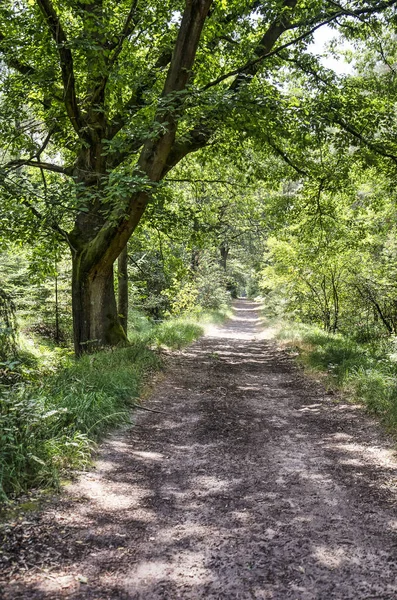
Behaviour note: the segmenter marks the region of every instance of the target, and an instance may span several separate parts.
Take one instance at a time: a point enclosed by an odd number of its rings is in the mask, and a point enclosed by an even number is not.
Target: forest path
[[[21,567],[3,589],[4,599],[41,598],[169,600],[180,599],[372,600],[397,598],[397,557],[396,464],[390,439],[357,406],[336,402],[321,386],[305,378],[290,358],[259,330],[258,306],[244,299],[236,302],[233,320],[171,359],[166,375],[158,382],[146,406],[162,413],[138,411],[137,426],[110,439],[102,448],[96,470],[85,475],[65,493],[60,502],[48,508],[27,531],[14,548]],[[42,568],[24,572],[22,567],[36,557]]]

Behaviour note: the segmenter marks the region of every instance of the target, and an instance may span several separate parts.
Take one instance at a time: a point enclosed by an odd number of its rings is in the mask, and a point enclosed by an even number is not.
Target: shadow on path
[[[81,477],[60,503],[41,515],[34,534],[25,540],[22,533],[16,541],[6,532],[5,541],[13,553],[12,580],[2,587],[4,599],[60,598],[93,599],[275,599],[279,600],[388,599],[397,598],[397,524],[395,483],[396,465],[389,442],[376,425],[354,405],[336,403],[320,386],[307,381],[289,358],[272,342],[261,339],[257,304],[242,299],[235,304],[234,317],[210,337],[203,338],[176,357],[146,406],[166,413],[139,413],[136,427],[109,440],[102,449],[96,470]],[[39,570],[23,572],[36,553],[42,564]]]

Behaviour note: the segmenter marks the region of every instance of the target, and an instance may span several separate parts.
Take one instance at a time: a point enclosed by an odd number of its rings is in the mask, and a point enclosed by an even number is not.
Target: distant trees
[[[337,168],[338,156],[329,157],[329,148],[323,147],[323,183],[321,187],[307,179],[294,194],[285,197],[283,225],[275,223],[274,231],[268,238],[261,281],[262,289],[273,298],[273,305],[281,300],[287,312],[304,321],[319,324],[328,332],[340,330],[368,339],[375,333],[397,334],[397,223],[395,182],[397,175],[390,181],[391,173],[383,174],[378,168],[365,166],[358,153],[351,155],[348,164],[348,172],[343,178]],[[272,202],[282,204],[274,198]]]
[[[10,295],[0,288],[0,360],[4,361],[12,356],[16,351],[16,339],[17,327],[15,313],[15,305]]]

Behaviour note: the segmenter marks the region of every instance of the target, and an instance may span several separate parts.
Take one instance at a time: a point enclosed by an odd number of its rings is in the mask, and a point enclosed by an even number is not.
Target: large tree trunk
[[[127,279],[118,282],[121,288],[119,298],[123,297],[123,303],[118,309],[114,287],[113,265],[125,248],[129,237],[136,227],[144,211],[147,201],[146,195],[138,193],[135,198],[135,207],[131,211],[130,218],[128,222],[129,229],[125,230],[125,221],[116,233],[112,229],[112,224],[107,230],[104,226],[96,236],[88,237],[92,230],[92,221],[84,220],[84,216],[76,221],[75,230],[68,236],[72,252],[73,275],[72,282],[72,303],[75,351],[78,356],[87,351],[94,351],[99,348],[108,345],[119,345],[127,342],[127,336],[119,317],[119,313],[127,318],[128,304],[125,299],[127,292]],[[88,238],[83,244],[79,243],[85,233]]]
[[[114,289],[113,274],[113,265],[87,273],[82,266],[81,256],[74,256],[73,261],[73,277],[72,284],[74,343],[76,355],[95,350],[106,345],[116,345],[125,343],[127,339],[124,331],[119,321]]]
[[[125,333],[127,336],[128,320],[128,249],[126,245],[118,258],[118,313],[120,325],[122,326]]]
[[[68,236],[73,258],[73,310],[75,349],[77,354],[106,345],[115,345],[127,340],[119,321],[113,285],[113,264],[123,250],[145,211],[150,195],[148,191],[133,191],[128,202],[122,201],[111,208],[109,216],[104,216],[110,207],[101,195],[107,183],[107,173],[121,163],[103,151],[103,140],[108,139],[108,129],[106,120],[93,111],[94,125],[90,130],[90,147],[83,150],[76,164],[76,181],[83,184],[81,205],[85,208],[77,215],[74,229]],[[178,120],[183,103],[184,95],[179,93],[185,89],[190,76],[204,23],[212,0],[187,1],[162,95],[154,121],[155,136],[149,136],[143,144],[137,164],[136,173],[143,177],[143,182],[157,183],[189,150],[185,149],[186,144],[182,144],[182,149],[176,143],[176,152],[170,157],[175,142]],[[157,132],[159,123],[164,125],[161,132]]]

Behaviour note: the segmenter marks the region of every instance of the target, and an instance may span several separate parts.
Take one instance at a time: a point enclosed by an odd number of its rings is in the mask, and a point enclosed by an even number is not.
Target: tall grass
[[[142,343],[136,342],[129,347],[112,351],[103,351],[91,356],[86,356],[78,361],[70,360],[58,373],[46,377],[42,383],[22,384],[10,389],[3,389],[0,401],[0,495],[17,494],[31,487],[57,486],[63,473],[71,469],[84,468],[89,464],[92,451],[95,444],[109,428],[129,421],[133,399],[138,396],[145,372],[159,366],[159,358]]]
[[[121,424],[130,422],[133,405],[139,396],[146,375],[161,366],[161,360],[156,348],[165,346],[172,349],[181,348],[204,333],[196,318],[174,319],[155,325],[137,313],[131,325],[130,346],[114,350],[106,350],[74,360],[69,352],[54,350],[53,365],[50,360],[51,352],[46,348],[44,361],[40,359],[40,352],[34,356],[26,351],[17,367],[20,376],[17,384],[0,386],[0,499],[15,496],[33,487],[58,487],[62,477],[71,470],[85,468],[90,464],[93,448],[109,429]]]
[[[156,328],[155,336],[155,340],[158,344],[177,349],[181,348],[188,343],[190,343],[202,335],[204,331],[202,327],[196,323],[183,319],[178,319],[171,321],[165,321]]]
[[[397,341],[395,337],[379,338],[366,343],[361,343],[346,335],[338,334],[328,334],[316,327],[300,324],[283,324],[277,335],[278,339],[286,341],[289,347],[299,352],[299,359],[308,369],[326,374],[326,381],[329,386],[344,390],[356,401],[364,404],[369,412],[378,416],[390,429],[397,430],[397,355],[396,351]]]

